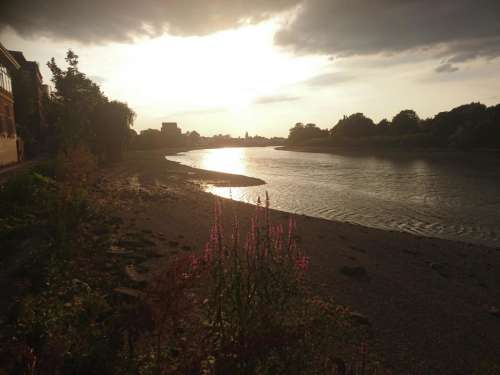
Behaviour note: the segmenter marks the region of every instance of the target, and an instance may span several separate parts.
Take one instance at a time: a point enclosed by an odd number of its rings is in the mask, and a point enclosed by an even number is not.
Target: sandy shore
[[[301,244],[311,258],[310,282],[316,292],[333,296],[339,303],[347,305],[366,316],[371,323],[375,337],[390,366],[400,373],[404,370],[414,370],[418,364],[439,374],[468,374],[482,363],[498,361],[500,356],[500,318],[491,308],[500,306],[500,249],[491,248],[374,229],[299,215],[296,219]],[[202,191],[201,185],[207,183],[226,186],[247,186],[264,183],[257,179],[194,169],[165,160],[163,152],[133,152],[126,161],[104,171],[101,176],[93,199],[109,202],[113,215],[121,217],[125,229],[146,231],[156,235],[163,240],[156,242],[157,252],[167,254],[200,249],[208,239],[215,196]],[[243,224],[248,223],[255,207],[247,204],[224,200],[228,228],[233,214],[237,214]],[[290,214],[272,210],[272,220],[286,222]],[[161,267],[161,261],[157,260],[154,266]]]

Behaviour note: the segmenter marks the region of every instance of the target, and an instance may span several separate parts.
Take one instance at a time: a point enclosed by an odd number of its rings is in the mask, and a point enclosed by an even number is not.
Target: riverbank
[[[488,156],[500,157],[500,149],[480,149],[472,151],[463,151],[454,149],[440,148],[368,148],[337,147],[333,146],[306,146],[300,145],[292,146],[279,146],[275,148],[275,150],[314,153],[338,154],[349,155],[376,156],[388,157],[395,156],[400,157],[403,155],[407,157],[430,157],[435,156],[460,154],[467,155],[472,154],[476,156]]]
[[[29,351],[13,346],[14,353],[22,353],[30,361],[46,361],[66,346],[75,366],[94,366],[105,363],[120,368],[131,364],[120,362],[122,348],[111,343],[136,329],[147,329],[147,322],[137,318],[149,283],[168,268],[173,259],[202,249],[209,237],[216,197],[202,191],[206,183],[221,186],[248,186],[263,184],[263,180],[191,168],[166,160],[164,154],[180,151],[171,149],[152,152],[131,152],[123,162],[98,171],[97,179],[88,188],[87,200],[93,206],[82,214],[67,216],[72,221],[78,216],[82,221],[80,229],[69,239],[66,232],[54,231],[55,238],[67,239],[56,248],[46,233],[56,230],[60,213],[42,205],[37,217],[28,216],[15,232],[10,231],[10,239],[0,243],[13,250],[12,244],[20,243],[20,252],[5,255],[0,276],[2,298],[0,344],[28,332]],[[375,353],[382,353],[388,366],[395,369],[394,373],[429,374],[472,374],[482,365],[497,362],[500,334],[498,304],[500,297],[500,252],[496,249],[367,228],[358,225],[294,215],[297,223],[297,241],[310,258],[309,283],[313,293],[329,297],[357,312],[356,319],[364,326],[369,325],[375,342],[369,349]],[[222,199],[224,210],[223,220],[228,236],[235,214],[238,218],[244,234],[255,212],[255,206]],[[65,342],[51,341],[40,347],[36,334],[41,327],[55,337],[63,338]],[[271,209],[271,221],[287,225],[290,214]],[[55,188],[50,180],[34,176],[40,187]],[[0,349],[0,362],[16,358]],[[31,348],[43,354],[40,358],[30,358]],[[109,349],[98,355],[94,351],[96,347]],[[102,362],[86,363],[88,357]],[[67,326],[76,329],[68,334]]]
[[[455,373],[468,373],[483,364],[497,360],[500,343],[500,318],[494,314],[500,300],[500,251],[496,249],[367,228],[355,225],[296,215],[300,244],[311,258],[311,282],[315,290],[323,294],[333,296],[339,303],[351,306],[368,318],[382,351],[391,365],[398,369],[413,369],[419,364],[440,374]],[[156,252],[167,253],[201,249],[207,240],[211,222],[215,197],[202,191],[201,185],[208,183],[223,186],[245,186],[262,182],[245,177],[192,169],[164,159],[165,151],[132,153],[126,161],[103,172],[94,199],[107,201],[113,213],[123,221],[122,228],[151,232],[162,236],[166,240],[156,243]],[[226,211],[237,214],[244,228],[256,208],[247,204],[225,200]],[[272,210],[272,220],[286,223],[290,214]],[[231,215],[226,215],[226,227],[230,227]],[[162,262],[152,261],[152,268],[159,267]]]

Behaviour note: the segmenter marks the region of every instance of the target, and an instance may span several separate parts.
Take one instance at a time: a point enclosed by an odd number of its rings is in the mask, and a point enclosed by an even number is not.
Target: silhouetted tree
[[[449,111],[439,113],[433,118],[421,120],[414,110],[404,110],[397,114],[391,122],[385,119],[381,120],[375,127],[372,121],[361,113],[356,113],[348,117],[344,116],[330,131],[331,139],[327,142],[317,142],[313,144],[350,147],[401,148],[411,148],[448,147],[462,149],[487,148],[500,148],[500,105],[488,107],[480,103],[473,103],[457,107]],[[300,144],[307,140],[306,133],[307,124],[297,123],[290,131],[288,143],[293,144]]]
[[[376,126],[376,131],[378,135],[385,135],[389,134],[390,130],[391,124],[387,119],[382,119]]]
[[[469,127],[473,124],[477,124],[486,122],[488,117],[486,107],[485,105],[478,103],[470,103],[472,104],[463,105],[455,108],[448,112],[442,112],[435,116],[432,127],[433,134],[440,142],[444,147],[450,143],[450,139],[460,128]]]
[[[420,120],[418,116],[415,111],[411,110],[403,110],[393,118],[391,127],[395,134],[405,134],[416,133],[419,129],[419,124]]]
[[[83,73],[79,71],[78,64],[78,57],[73,51],[69,50],[65,59],[68,64],[68,68],[64,71],[57,65],[54,58],[47,64],[53,75],[52,80],[56,89],[52,94],[51,105],[52,103],[55,119],[55,125],[58,138],[58,146],[65,148],[84,142],[90,143],[94,139],[93,129],[91,125],[91,118],[96,105],[105,103],[107,99],[101,91],[98,85],[93,82]]]
[[[92,145],[95,152],[101,160],[108,161],[114,161],[121,160],[126,147],[129,143],[130,133],[130,129],[133,124],[136,114],[124,103],[116,101],[100,103],[95,107],[92,119],[92,126],[94,129],[95,138]]]
[[[328,136],[328,132],[319,128],[315,124],[311,123],[305,125],[302,123],[297,123],[294,127],[290,129],[289,134],[288,140],[290,144],[302,144],[307,141],[320,138],[324,138]]]
[[[331,130],[331,135],[335,137],[361,137],[370,136],[374,134],[375,130],[375,125],[373,121],[369,118],[365,117],[362,113],[355,113],[338,121],[338,122]]]
[[[78,145],[84,145],[103,159],[119,159],[126,144],[129,136],[129,131],[136,114],[124,103],[114,101],[110,102],[100,89],[100,87],[79,70],[78,57],[73,51],[68,50],[65,60],[68,65],[66,70],[61,69],[56,63],[54,57],[47,64],[53,75],[52,80],[55,86],[50,102],[50,109],[51,117],[55,127],[56,143],[59,149],[67,150]]]
[[[194,146],[199,145],[201,138],[200,134],[196,131],[186,132],[187,143],[190,145]]]

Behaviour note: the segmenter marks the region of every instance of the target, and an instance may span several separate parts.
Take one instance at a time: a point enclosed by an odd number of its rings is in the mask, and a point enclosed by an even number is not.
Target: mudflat
[[[421,368],[441,374],[469,374],[483,363],[493,363],[500,359],[500,249],[374,229],[346,223],[295,215],[299,242],[310,258],[310,284],[315,293],[331,296],[340,304],[347,305],[367,319],[372,328],[379,350],[396,373],[403,373]],[[203,183],[224,186],[246,186],[264,184],[263,180],[190,168],[167,160],[163,156],[178,150],[162,150],[153,152],[131,152],[126,160],[102,171],[93,193],[93,199],[104,203],[123,220],[123,227],[155,234],[163,240],[156,244],[158,252],[166,254],[200,250],[208,239],[213,213],[214,201],[219,198],[203,191]],[[255,210],[255,206],[223,199],[225,227],[229,233],[234,216],[238,217],[244,233]],[[271,209],[271,219],[275,222],[287,223],[291,214]],[[155,267],[161,267],[166,257],[152,259]]]

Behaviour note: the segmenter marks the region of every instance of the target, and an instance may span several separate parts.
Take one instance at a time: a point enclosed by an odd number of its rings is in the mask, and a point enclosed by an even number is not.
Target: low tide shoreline
[[[493,248],[368,228],[352,224],[295,215],[300,243],[311,259],[310,280],[315,292],[330,296],[366,316],[372,326],[380,350],[398,373],[419,367],[431,369],[440,374],[467,373],[476,369],[481,363],[497,361],[500,344],[500,318],[493,313],[500,302],[500,250]],[[97,199],[105,200],[109,196],[117,197],[111,209],[123,219],[126,227],[159,232],[188,251],[200,250],[208,238],[214,204],[216,197],[203,191],[202,187],[205,183],[220,186],[247,186],[265,183],[258,179],[190,168],[165,159],[165,155],[187,150],[171,149],[152,152],[133,152],[124,162],[103,171]],[[238,216],[244,232],[256,207],[244,203],[224,200],[226,228],[230,228],[234,215]],[[286,223],[290,214],[271,209],[272,221]]]

